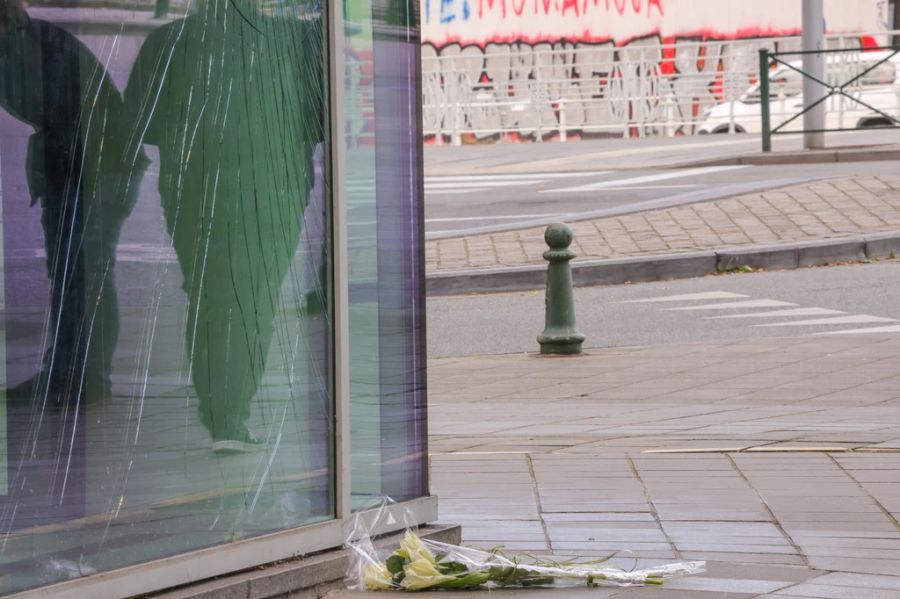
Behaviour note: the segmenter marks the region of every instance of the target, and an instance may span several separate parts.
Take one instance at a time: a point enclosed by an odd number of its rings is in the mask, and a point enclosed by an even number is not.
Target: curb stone
[[[895,258],[900,255],[900,231],[875,234],[769,245],[755,245],[684,253],[575,262],[571,263],[575,286],[613,285],[631,282],[646,282],[696,277],[725,272],[744,267],[768,270],[784,270],[871,259]],[[522,266],[470,269],[433,273],[426,276],[426,291],[428,296],[446,296],[473,293],[488,293],[522,291],[541,289],[546,286],[546,264],[533,264]]]
[[[842,147],[820,150],[787,151],[751,154],[746,155],[687,162],[669,166],[665,168],[678,168],[703,166],[768,165],[841,163],[873,161],[900,160],[900,148],[892,144],[868,148],[852,147]]]

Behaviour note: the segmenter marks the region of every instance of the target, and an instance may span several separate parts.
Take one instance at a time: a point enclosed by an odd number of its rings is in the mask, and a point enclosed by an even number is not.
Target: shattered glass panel
[[[0,386],[0,595],[333,517],[333,418],[331,361],[330,198],[327,171],[325,42],[322,9],[318,0],[125,0],[33,2],[0,0],[0,273]]]
[[[404,501],[427,494],[424,315],[424,260],[422,235],[421,146],[418,78],[419,33],[416,2],[345,0],[345,102],[346,128],[350,299],[352,490],[355,507],[366,506],[383,494]]]

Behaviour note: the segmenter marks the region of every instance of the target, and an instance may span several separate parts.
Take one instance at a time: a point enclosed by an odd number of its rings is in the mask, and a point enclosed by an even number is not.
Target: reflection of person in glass
[[[122,98],[99,61],[75,36],[56,25],[29,17],[18,0],[0,0],[0,107],[35,129],[29,140],[26,170],[32,204],[40,202],[47,267],[51,290],[48,344],[40,374],[10,390],[12,397],[45,397],[62,404],[76,405],[109,397],[112,360],[120,326],[114,277],[115,253],[121,227],[133,206],[146,158],[140,153],[123,150],[129,124],[124,121]]]
[[[191,15],[154,30],[142,46],[126,88],[126,104],[140,119],[143,142],[160,147],[160,193],[166,222],[181,268],[188,305],[186,341],[191,358],[192,379],[199,398],[201,418],[212,437],[217,453],[252,451],[262,444],[247,429],[250,403],[261,381],[274,328],[281,288],[298,244],[304,207],[313,177],[310,166],[313,149],[323,136],[322,53],[318,21],[262,15],[251,0],[200,0]]]

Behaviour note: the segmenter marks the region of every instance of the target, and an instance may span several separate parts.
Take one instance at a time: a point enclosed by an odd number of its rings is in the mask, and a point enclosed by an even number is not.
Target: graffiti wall
[[[453,43],[481,46],[491,43],[540,42],[599,42],[612,41],[622,45],[633,39],[655,35],[663,37],[697,37],[723,39],[788,35],[799,32],[801,21],[801,0],[422,0],[423,40],[437,48]],[[887,16],[886,1],[872,0],[825,0],[827,29],[835,32],[872,31],[885,28]]]
[[[465,132],[480,138],[510,133],[523,137],[541,137],[561,130],[621,134],[692,133],[705,108],[740,94],[751,83],[758,64],[757,49],[793,49],[801,24],[801,0],[422,0],[424,125],[426,135],[457,137]],[[847,34],[858,43],[879,43],[881,35],[862,38],[861,33],[874,34],[888,29],[888,0],[825,0],[827,31]]]

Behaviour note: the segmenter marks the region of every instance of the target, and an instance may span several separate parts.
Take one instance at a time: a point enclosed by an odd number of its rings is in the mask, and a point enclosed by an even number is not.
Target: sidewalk
[[[740,250],[745,254],[762,249],[795,249],[813,242],[831,241],[836,244],[854,237],[876,233],[895,233],[900,239],[900,174],[819,181],[724,199],[613,217],[569,223],[576,235],[572,248],[577,256],[573,266],[600,260],[635,259],[646,268],[647,258],[724,250]],[[455,285],[461,290],[479,291],[478,274],[497,275],[497,269],[515,268],[539,272],[544,265],[542,254],[546,249],[542,226],[528,229],[430,241],[426,243],[426,269],[435,289],[440,282],[445,290]],[[839,259],[859,259],[854,249],[845,256],[830,256]],[[678,273],[663,270],[657,278],[673,278]]]
[[[569,359],[520,354],[434,359],[429,364],[429,413],[432,489],[440,498],[441,521],[463,524],[464,544],[559,556],[603,556],[622,549],[632,550],[640,567],[676,560],[708,560],[707,574],[675,580],[661,588],[510,591],[490,593],[531,597],[598,597],[698,599],[738,599],[754,597],[900,598],[900,426],[900,337],[868,335],[824,338],[783,338],[749,341],[604,349]],[[456,593],[453,597],[486,597],[484,593]],[[617,564],[628,568],[635,560],[617,557]]]

